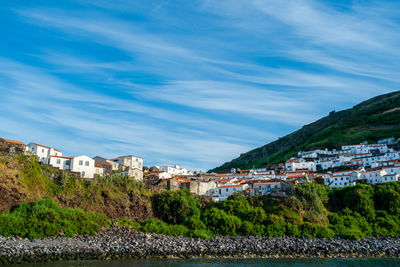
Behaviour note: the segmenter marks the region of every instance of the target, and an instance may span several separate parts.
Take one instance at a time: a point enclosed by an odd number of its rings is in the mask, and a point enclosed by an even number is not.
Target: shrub
[[[195,217],[188,217],[190,218],[186,218],[184,222],[184,225],[190,229],[195,230],[195,229],[202,230],[206,229],[206,227],[204,223],[199,219],[201,218]]]
[[[286,230],[284,220],[283,218],[273,214],[269,214],[267,220],[266,219],[267,225],[265,230],[265,234],[270,237],[277,237],[284,236]]]
[[[191,217],[200,217],[200,205],[198,199],[193,197],[190,192],[186,188],[178,191],[167,191],[160,194],[157,194],[152,197],[152,205],[155,215],[164,221],[171,224],[180,224],[184,222],[186,218]]]
[[[211,238],[215,235],[209,230],[202,230],[197,229],[193,230],[190,234],[191,237],[193,237],[205,239]]]
[[[360,229],[352,228],[341,228],[341,230],[340,232],[336,232],[336,236],[337,235],[343,238],[353,240],[359,240],[364,238],[365,236],[366,235],[359,230]]]
[[[327,227],[322,225],[315,225],[315,232],[314,237],[321,238],[325,238],[330,239],[334,237],[335,236],[335,232]]]
[[[300,231],[298,226],[296,225],[292,225],[291,223],[287,223],[285,227],[285,235],[290,236],[296,237],[300,237],[301,235],[301,231]]]
[[[140,230],[141,226],[142,225],[138,222],[132,221],[124,217],[120,218],[115,222],[119,225],[123,227],[126,227],[135,230]]]
[[[215,233],[223,235],[230,235],[234,236],[238,234],[237,233],[241,225],[241,221],[237,216],[227,214],[224,210],[221,210],[216,208],[212,208],[205,211],[202,216],[206,225]]]
[[[183,225],[169,225],[167,228],[167,232],[163,233],[164,234],[174,236],[188,236],[189,234],[189,229]]]
[[[307,237],[314,237],[316,230],[313,224],[309,223],[310,222],[305,222],[299,226],[299,230],[300,230],[302,236]]]
[[[374,193],[373,188],[369,185],[358,184],[357,186],[351,187],[346,188],[346,192],[344,196],[344,205],[353,211],[357,212],[366,217],[368,221],[373,221],[375,217],[375,212],[373,198]]]
[[[7,236],[15,236],[26,237],[31,239],[42,238],[52,236],[63,235],[69,237],[78,234],[92,234],[98,232],[101,228],[109,225],[109,221],[105,215],[88,212],[78,209],[60,208],[54,201],[45,199],[30,203],[23,203],[10,212],[8,211],[0,214],[0,235]]]
[[[254,231],[254,224],[248,221],[243,221],[240,227],[240,229],[239,231],[241,235],[249,236],[253,235]]]
[[[164,222],[163,221],[152,218],[148,218],[142,223],[141,230],[145,232],[154,233],[164,234],[169,232],[168,226],[169,225]]]

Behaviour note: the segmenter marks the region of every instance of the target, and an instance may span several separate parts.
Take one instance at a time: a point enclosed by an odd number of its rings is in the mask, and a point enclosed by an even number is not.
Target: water
[[[135,260],[131,259],[104,261],[81,261],[61,262],[15,265],[22,267],[51,267],[55,266],[60,267],[125,267],[131,266],[160,267],[180,266],[183,267],[195,267],[199,266],[203,267],[230,266],[238,267],[251,266],[296,267],[308,266],[315,267],[373,267],[388,266],[393,267],[400,266],[400,259],[386,258],[357,258],[335,259],[286,259],[280,258],[282,259],[175,259],[157,259]]]

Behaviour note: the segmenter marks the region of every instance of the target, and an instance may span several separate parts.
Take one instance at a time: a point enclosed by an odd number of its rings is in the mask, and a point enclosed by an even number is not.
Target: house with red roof
[[[227,199],[227,198],[235,193],[248,189],[249,189],[249,184],[228,184],[226,185],[217,187],[214,191],[214,193],[212,197],[213,199],[213,201],[223,201]]]
[[[0,138],[0,152],[1,152],[12,155],[17,154],[24,154],[26,149],[26,145],[22,142],[8,139],[2,138]]]
[[[49,164],[51,155],[52,156],[62,156],[62,152],[59,151],[59,150],[46,146],[36,143],[30,142],[26,147],[26,151],[30,153],[38,156],[40,162],[44,164]]]

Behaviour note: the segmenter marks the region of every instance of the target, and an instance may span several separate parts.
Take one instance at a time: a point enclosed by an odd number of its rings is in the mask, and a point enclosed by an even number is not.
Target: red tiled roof
[[[35,143],[31,143],[37,146],[43,147],[49,149],[51,148],[46,146],[45,146]]]
[[[2,138],[1,139],[9,143],[19,144],[22,145],[26,145],[22,142],[13,140]]]
[[[103,166],[99,164],[95,164],[95,167],[98,168],[103,168]]]
[[[380,171],[382,170],[376,170],[372,171],[367,171],[363,172],[363,174],[368,173],[382,172]]]
[[[172,178],[165,178],[161,180],[165,181],[169,181],[175,178],[176,179],[178,179],[178,182],[181,183],[187,183],[192,182],[192,180],[184,178],[174,177]]]
[[[358,171],[361,169],[358,169],[354,170],[349,170],[334,172],[333,174],[339,173],[352,172]]]
[[[217,187],[218,189],[227,188],[237,187],[241,187],[244,185],[227,185],[225,186]]]
[[[72,157],[67,157],[61,156],[51,155],[51,157],[59,158],[68,159],[72,159]]]
[[[254,183],[254,185],[267,185],[276,184],[280,184],[280,182],[265,182],[263,183]]]
[[[214,181],[218,183],[219,182],[227,182],[231,180],[233,180],[233,178],[227,179],[229,178],[225,179],[222,178]]]

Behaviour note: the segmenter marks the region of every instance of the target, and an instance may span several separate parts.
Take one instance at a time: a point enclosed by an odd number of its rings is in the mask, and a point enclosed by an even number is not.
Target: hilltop
[[[380,139],[388,137],[400,138],[400,91],[378,96],[363,102],[349,109],[337,112],[333,111],[327,116],[312,123],[304,126],[300,129],[264,146],[255,149],[241,155],[235,159],[209,171],[218,173],[230,171],[233,168],[237,168],[246,169],[256,167],[263,167],[267,165],[283,162],[289,158],[296,155],[299,151],[320,148],[334,149],[346,144],[360,143],[364,141],[375,142]]]

